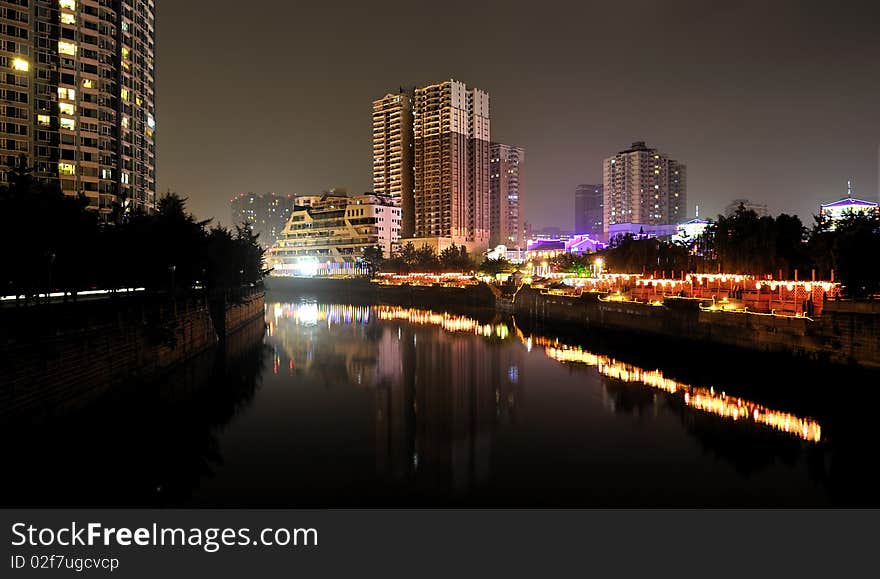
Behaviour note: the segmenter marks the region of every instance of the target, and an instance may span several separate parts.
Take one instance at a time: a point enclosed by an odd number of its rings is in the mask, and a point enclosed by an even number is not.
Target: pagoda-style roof
[[[857,207],[877,207],[878,203],[850,197],[844,197],[837,201],[830,203],[821,205],[822,208],[836,208],[856,206]]]

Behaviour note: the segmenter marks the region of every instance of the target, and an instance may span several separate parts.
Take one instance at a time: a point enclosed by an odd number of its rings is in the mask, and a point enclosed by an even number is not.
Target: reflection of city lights
[[[618,361],[608,356],[589,352],[578,347],[561,344],[558,339],[525,336],[513,325],[513,330],[530,353],[535,345],[539,346],[550,359],[563,363],[576,363],[596,367],[601,375],[624,382],[637,383],[675,395],[681,394],[685,406],[735,421],[748,421],[813,442],[821,441],[821,427],[816,421],[771,409],[750,401],[715,392],[714,388],[696,387],[667,378],[660,370],[647,370]],[[270,334],[276,333],[279,319],[293,319],[294,323],[308,326],[323,322],[332,325],[368,324],[372,317],[385,321],[400,321],[415,325],[434,325],[448,332],[466,333],[487,338],[509,339],[512,329],[505,323],[485,324],[467,316],[416,309],[390,306],[359,306],[321,305],[313,304],[277,304],[273,309],[275,323],[269,323]],[[508,379],[515,384],[519,378],[519,369],[513,366],[508,369]],[[398,341],[403,336],[398,326]],[[277,373],[277,357],[273,369]],[[309,360],[313,353],[308,351]]]
[[[580,363],[596,367],[600,374],[625,382],[639,382],[647,386],[665,391],[671,394],[682,393],[684,402],[687,406],[725,418],[735,420],[751,418],[752,422],[814,442],[821,441],[821,426],[813,420],[770,409],[743,399],[715,393],[714,388],[704,388],[687,385],[665,377],[659,370],[646,370],[617,361],[607,356],[594,354],[581,349],[567,346],[559,346],[557,342],[538,337],[536,341],[543,346],[548,357],[557,361]]]

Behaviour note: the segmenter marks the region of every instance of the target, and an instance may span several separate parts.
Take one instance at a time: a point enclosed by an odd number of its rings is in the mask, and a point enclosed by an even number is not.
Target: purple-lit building
[[[564,238],[550,238],[529,240],[527,255],[528,259],[551,259],[565,253],[569,253],[577,255],[581,255],[595,252],[606,248],[607,244],[589,235],[574,235]]]
[[[825,204],[821,204],[819,210],[819,218],[829,221],[831,230],[835,227],[835,223],[841,220],[848,214],[880,214],[880,208],[878,208],[878,203],[864,200],[852,197],[851,186],[848,191],[848,196],[833,202]]]

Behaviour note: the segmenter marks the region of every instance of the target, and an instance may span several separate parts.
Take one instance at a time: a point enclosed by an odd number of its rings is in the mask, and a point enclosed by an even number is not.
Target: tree
[[[479,272],[489,275],[495,275],[499,273],[511,272],[516,268],[505,258],[501,257],[496,259],[490,258],[486,258],[479,267]]]
[[[439,256],[440,267],[442,271],[456,272],[471,271],[474,265],[465,245],[457,246],[453,244],[442,251]]]
[[[381,248],[377,246],[371,246],[363,249],[362,254],[360,259],[366,268],[370,277],[372,277],[381,270],[385,262]]]

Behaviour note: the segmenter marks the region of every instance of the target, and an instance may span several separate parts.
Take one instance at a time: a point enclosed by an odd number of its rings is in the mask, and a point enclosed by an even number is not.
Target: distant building
[[[753,203],[749,199],[744,198],[740,199],[735,199],[725,207],[725,217],[731,217],[735,214],[741,204],[746,210],[754,211],[758,217],[764,217],[769,215],[768,209],[766,204]]]
[[[710,224],[708,220],[697,218],[695,218],[678,224],[676,233],[672,236],[671,241],[676,242],[689,242],[694,240],[703,235],[703,234]]]
[[[670,238],[678,232],[678,224],[668,224],[654,225],[639,223],[619,223],[609,226],[607,234],[609,242],[619,237],[624,237],[629,235],[636,239],[655,238],[665,239]]]
[[[490,246],[504,245],[510,248],[525,248],[524,222],[522,208],[524,150],[519,147],[498,143],[490,143]]]
[[[260,243],[265,247],[270,247],[274,244],[289,218],[294,206],[294,196],[274,193],[259,194],[249,193],[240,193],[230,201],[232,225],[241,225],[246,222],[250,224],[251,230],[258,234]]]
[[[848,192],[847,196],[833,202],[825,204],[821,204],[819,208],[819,215],[820,219],[829,221],[831,229],[835,228],[835,223],[849,214],[880,214],[880,208],[878,208],[878,203],[864,200],[852,197],[852,186],[848,181]]]
[[[574,233],[579,234],[586,234],[600,236],[604,236],[604,185],[582,184],[576,187],[575,194],[575,226]]]
[[[614,225],[627,224],[650,227],[676,224],[685,220],[687,207],[686,180],[686,166],[656,149],[648,148],[644,141],[637,141],[629,148],[603,161],[603,230],[609,235]]]
[[[271,251],[267,261],[274,267],[273,275],[348,275],[365,273],[361,259],[364,249],[378,246],[386,257],[390,256],[400,235],[401,222],[401,209],[392,197],[370,193],[351,197],[331,194],[297,197],[294,210]]]

